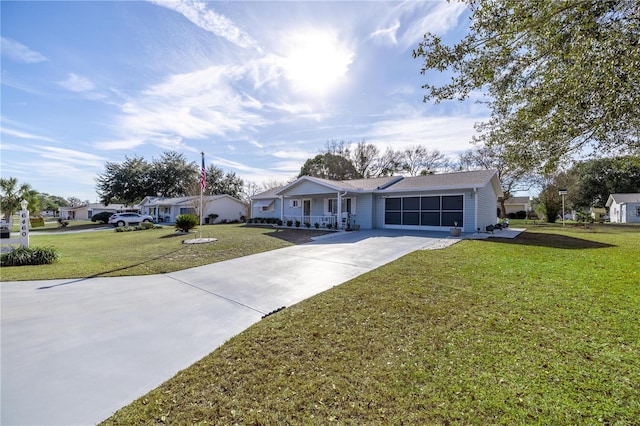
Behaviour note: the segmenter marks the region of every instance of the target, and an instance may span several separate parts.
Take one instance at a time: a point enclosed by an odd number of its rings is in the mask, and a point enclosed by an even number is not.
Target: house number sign
[[[24,210],[20,212],[20,236],[25,238],[28,234],[28,212]]]

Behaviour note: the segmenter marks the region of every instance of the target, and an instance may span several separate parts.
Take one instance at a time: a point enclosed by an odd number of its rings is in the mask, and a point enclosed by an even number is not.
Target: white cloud
[[[95,89],[95,84],[87,78],[81,77],[73,73],[70,73],[68,79],[58,82],[61,86],[71,91],[80,93],[85,92],[89,92]]]
[[[252,145],[260,149],[263,149],[265,146],[257,141],[253,139],[249,139],[248,143],[249,142]]]
[[[414,116],[400,119],[380,121],[374,124],[370,130],[366,140],[376,145],[379,149],[383,150],[390,147],[396,150],[403,149],[413,145],[423,145],[432,148],[436,148],[448,155],[456,154],[470,148],[470,141],[476,133],[474,124],[485,119],[484,117],[468,116],[430,117]]]
[[[397,45],[397,39],[396,35],[397,31],[400,27],[400,22],[396,19],[389,27],[385,28],[379,29],[371,33],[369,37],[382,44],[386,44]]]
[[[457,25],[459,17],[464,13],[467,8],[465,2],[437,2],[429,4],[434,6],[427,14],[417,19],[411,21],[404,29],[403,33],[400,37],[399,43],[403,48],[414,47],[421,41],[424,34],[428,32],[441,35],[446,33]]]
[[[308,159],[316,155],[316,154],[311,153],[304,151],[281,150],[279,151],[274,151],[271,155],[277,158],[290,159],[300,160],[304,162]]]
[[[261,173],[265,171],[260,168],[251,167],[241,163],[219,157],[212,156],[214,157],[210,157],[215,164],[224,168],[230,168],[243,171],[253,173]]]
[[[33,134],[24,132],[17,130],[9,129],[3,126],[0,128],[0,132],[7,135],[12,136],[23,139],[39,140],[43,141],[52,142],[57,142],[50,138],[43,136]]]
[[[37,63],[49,60],[44,55],[30,49],[26,46],[16,41],[2,37],[1,36],[0,42],[2,54],[18,62],[31,63]]]
[[[180,0],[176,1],[158,0],[150,0],[154,4],[165,7],[180,13],[196,25],[203,29],[226,39],[236,45],[243,48],[255,48],[260,52],[262,51],[258,44],[252,37],[239,27],[231,20],[225,16],[208,9],[209,3],[203,1],[191,0]]]
[[[122,113],[118,125],[127,133],[154,140],[160,135],[200,140],[215,137],[223,137],[230,133],[246,132],[267,124],[267,120],[254,112],[262,106],[252,98],[238,94],[232,84],[244,76],[242,67],[224,66],[215,66],[194,72],[170,76],[160,83],[149,87],[136,98],[132,98],[122,106]]]
[[[37,148],[41,156],[45,158],[55,160],[61,163],[82,165],[101,168],[106,158],[97,155],[76,150],[49,146],[42,146]]]
[[[117,150],[130,150],[135,148],[144,144],[144,140],[137,138],[130,139],[126,139],[105,141],[99,141],[95,143],[96,148],[100,150],[106,151]]]

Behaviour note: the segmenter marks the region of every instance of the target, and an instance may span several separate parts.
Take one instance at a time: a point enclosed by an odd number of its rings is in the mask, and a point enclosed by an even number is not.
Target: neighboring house
[[[106,206],[99,203],[91,203],[86,205],[74,207],[60,207],[59,210],[60,218],[67,220],[90,220],[94,215],[102,212],[117,213],[133,211],[131,212],[137,212],[140,210],[135,206],[127,206],[123,204],[110,204]]]
[[[140,206],[143,214],[147,214],[156,218],[156,222],[165,222],[174,223],[177,215],[184,214],[193,214],[198,215],[200,208],[200,196],[179,197],[175,198],[153,197],[148,196],[141,201]],[[246,205],[240,200],[228,195],[203,196],[204,212],[203,223],[209,223],[208,216],[213,214],[218,215],[214,222],[228,222],[239,220],[246,215]]]
[[[512,197],[506,200],[505,200],[504,204],[507,215],[511,213],[516,213],[521,211],[528,212],[532,210],[531,205],[531,199],[527,196],[521,196],[517,197]],[[497,206],[499,210],[501,207],[498,201]]]
[[[591,207],[588,212],[590,217],[596,222],[604,222],[606,219],[607,214],[605,208],[601,208]]]
[[[254,218],[275,218],[305,223],[336,226],[340,228],[356,225],[363,229],[398,229],[447,230],[456,224],[466,232],[474,232],[496,223],[496,199],[502,195],[497,172],[493,170],[475,171],[410,177],[396,176],[367,179],[337,181],[303,176],[288,185],[261,193],[251,197],[251,213]]]
[[[628,193],[626,194],[610,194],[606,204],[606,206],[609,210],[610,222],[615,223],[640,223],[640,193]]]

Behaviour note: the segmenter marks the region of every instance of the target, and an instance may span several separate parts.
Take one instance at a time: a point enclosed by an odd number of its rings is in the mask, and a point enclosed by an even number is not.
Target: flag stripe
[[[202,158],[202,163],[201,174],[200,179],[201,189],[204,190],[206,186],[206,171],[205,167],[204,156]]]

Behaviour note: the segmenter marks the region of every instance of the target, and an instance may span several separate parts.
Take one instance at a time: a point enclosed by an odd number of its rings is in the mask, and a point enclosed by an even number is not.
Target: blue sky
[[[468,26],[468,14],[464,5],[442,1],[380,2],[316,2],[100,1],[37,2],[1,1],[2,68],[1,117],[1,176],[14,177],[41,192],[96,201],[95,178],[107,161],[118,162],[135,155],[151,160],[172,149],[199,163],[201,150],[207,161],[252,182],[295,177],[306,159],[317,154],[330,140],[374,143],[382,150],[419,144],[436,148],[453,157],[470,146],[474,123],[487,119],[488,111],[476,102],[423,103],[425,77],[420,75],[421,60],[412,59],[412,51],[428,30],[453,41],[462,38]]]

